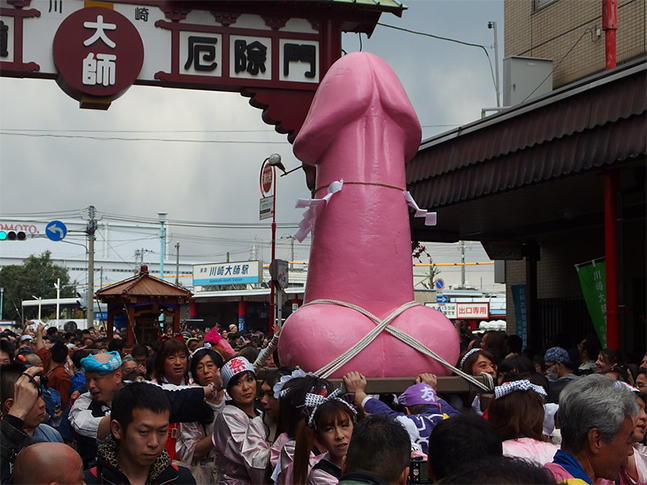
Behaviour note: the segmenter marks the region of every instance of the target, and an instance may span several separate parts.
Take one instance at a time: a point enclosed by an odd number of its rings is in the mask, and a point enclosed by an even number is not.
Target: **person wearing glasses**
[[[647,369],[643,368],[639,369],[639,370],[635,380],[635,387],[644,393],[647,392]]]

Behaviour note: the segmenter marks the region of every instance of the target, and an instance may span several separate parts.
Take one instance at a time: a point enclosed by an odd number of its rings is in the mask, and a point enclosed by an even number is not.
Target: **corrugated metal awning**
[[[440,213],[437,228],[425,228],[412,220],[413,239],[447,241],[465,239],[483,240],[528,237],[528,225],[537,226],[581,218],[583,223],[599,212],[602,195],[599,171],[611,166],[644,167],[647,141],[647,62],[643,59],[597,74],[544,96],[506,110],[497,114],[424,141],[418,153],[407,166],[407,186],[420,206]],[[634,175],[626,173],[624,178],[631,179]]]

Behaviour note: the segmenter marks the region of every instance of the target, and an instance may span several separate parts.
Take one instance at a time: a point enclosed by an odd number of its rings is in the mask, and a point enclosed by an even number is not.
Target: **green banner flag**
[[[607,341],[606,307],[605,260],[598,260],[576,266],[580,283],[586,304],[596,332],[600,341],[602,348],[606,347]]]

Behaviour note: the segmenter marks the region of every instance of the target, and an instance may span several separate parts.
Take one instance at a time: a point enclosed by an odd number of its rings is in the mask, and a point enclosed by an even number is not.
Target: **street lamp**
[[[166,239],[165,224],[166,220],[167,212],[158,212],[158,214],[160,225],[160,279],[164,280],[164,267],[165,251]]]
[[[33,295],[32,294],[32,298],[33,298],[39,301],[38,308],[38,317],[39,323],[41,320],[41,303],[42,299],[41,297],[37,297]]]
[[[501,107],[500,94],[499,62],[498,48],[497,27],[497,22],[493,21],[488,21],[488,29],[493,30],[494,42],[495,66],[495,86],[497,102],[497,108]]]
[[[261,194],[264,198],[269,195],[271,190],[272,202],[271,244],[271,262],[275,261],[276,243],[276,170],[277,165],[284,173],[285,170],[282,164],[280,154],[274,153],[264,160],[261,167],[260,182]],[[270,319],[269,326],[270,332],[276,320],[275,310],[276,294],[275,283],[270,275]]]

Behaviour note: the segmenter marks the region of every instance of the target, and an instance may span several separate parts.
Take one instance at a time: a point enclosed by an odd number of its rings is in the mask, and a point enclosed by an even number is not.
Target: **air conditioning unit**
[[[553,88],[553,81],[552,77],[553,65],[553,61],[549,59],[515,56],[511,56],[503,59],[503,100],[504,106],[512,106],[551,92]]]

